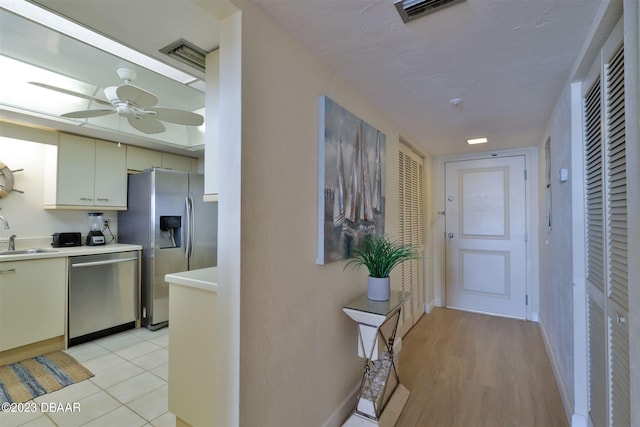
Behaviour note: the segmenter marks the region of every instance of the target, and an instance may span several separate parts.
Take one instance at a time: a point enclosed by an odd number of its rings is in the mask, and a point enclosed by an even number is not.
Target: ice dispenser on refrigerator
[[[181,230],[182,218],[179,216],[160,216],[159,226],[160,228],[160,236],[159,245],[160,249],[181,247]]]

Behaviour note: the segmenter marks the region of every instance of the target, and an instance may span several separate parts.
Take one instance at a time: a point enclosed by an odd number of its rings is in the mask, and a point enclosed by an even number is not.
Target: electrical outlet
[[[109,227],[109,220],[108,218],[104,218],[103,221],[104,227]]]

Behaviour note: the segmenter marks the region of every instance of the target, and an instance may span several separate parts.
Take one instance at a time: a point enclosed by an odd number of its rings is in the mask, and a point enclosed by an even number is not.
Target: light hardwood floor
[[[569,426],[537,323],[489,316],[436,307],[430,314],[424,316],[403,339],[399,363],[400,381],[412,392],[396,427],[478,427],[482,426],[493,427],[520,426],[535,427],[564,427]]]

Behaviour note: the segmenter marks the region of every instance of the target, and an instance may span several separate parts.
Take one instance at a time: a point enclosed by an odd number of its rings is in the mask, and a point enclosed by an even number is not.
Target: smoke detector
[[[404,23],[407,23],[418,18],[435,12],[445,7],[451,6],[465,0],[399,0],[394,3],[395,6]]]

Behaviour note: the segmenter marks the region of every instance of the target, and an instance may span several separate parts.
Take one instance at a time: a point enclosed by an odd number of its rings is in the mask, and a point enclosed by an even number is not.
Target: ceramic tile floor
[[[23,426],[36,427],[49,427],[53,426],[66,427],[84,426],[91,427],[156,427],[175,426],[175,416],[167,410],[168,389],[167,385],[168,371],[168,329],[164,328],[157,331],[152,331],[142,328],[124,332],[70,348],[68,352],[96,375],[89,379],[35,399],[36,406],[39,410],[43,407],[42,403],[80,403],[80,412],[61,412],[11,413],[0,412],[0,426],[5,427]]]

